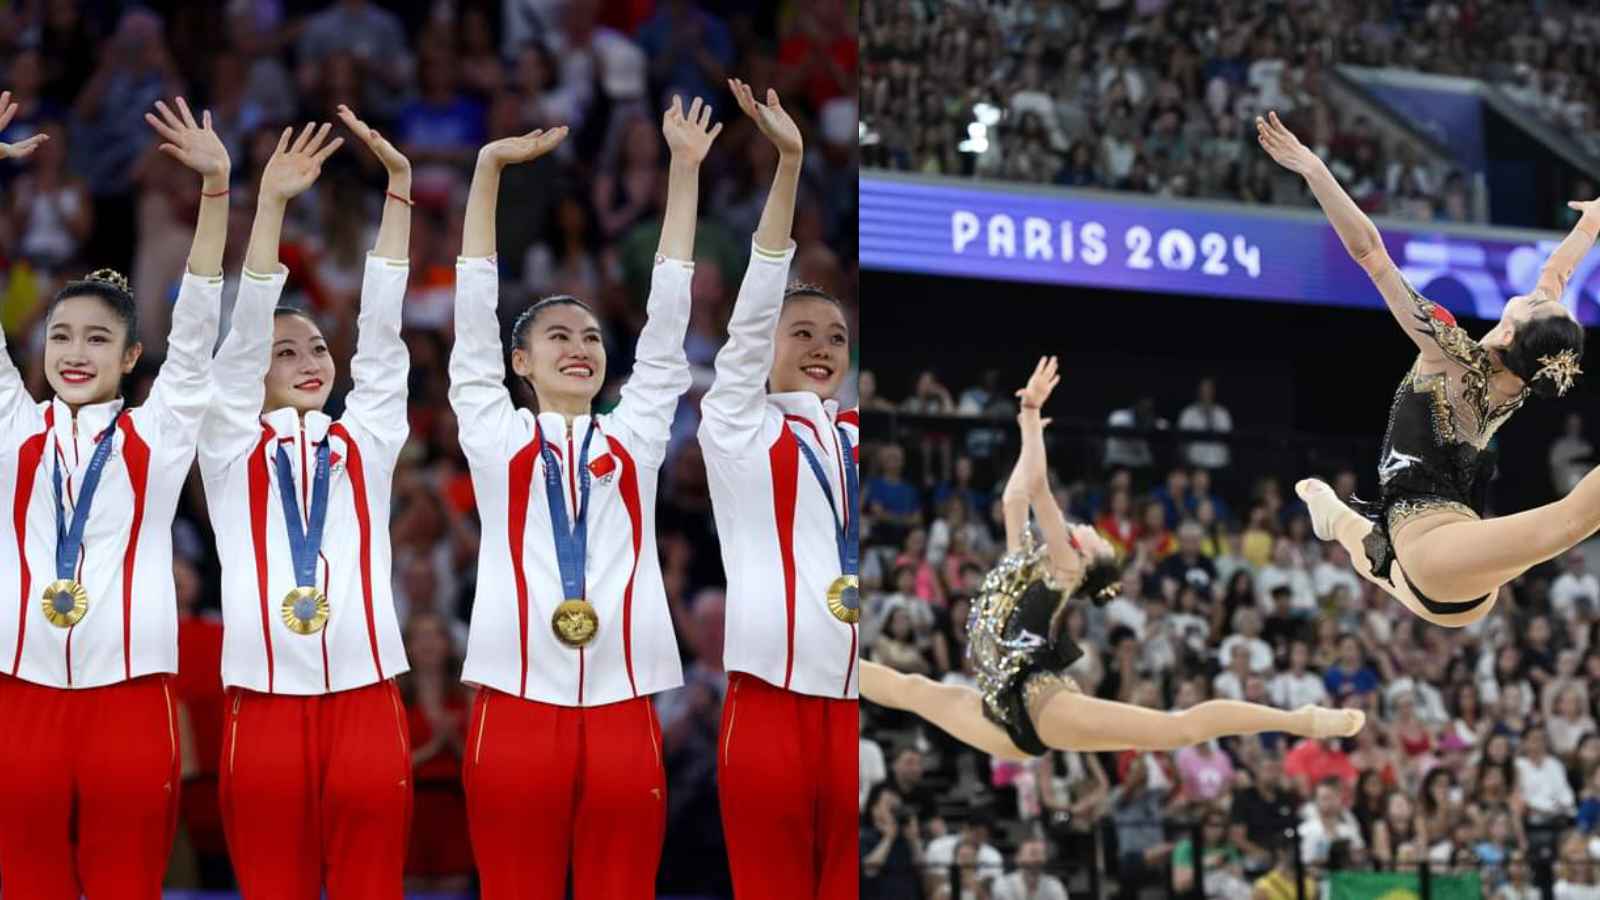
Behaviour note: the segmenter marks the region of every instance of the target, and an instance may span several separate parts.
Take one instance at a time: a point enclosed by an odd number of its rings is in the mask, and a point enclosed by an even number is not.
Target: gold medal
[[[281,612],[284,623],[290,630],[302,635],[311,635],[323,629],[330,613],[330,608],[326,595],[316,587],[301,586],[294,589],[286,595],[281,607]]]
[[[88,595],[86,589],[77,581],[70,579],[58,579],[45,588],[42,599],[43,614],[52,625],[61,628],[70,628],[82,620],[86,614],[88,606]]]
[[[551,623],[554,634],[560,642],[569,647],[577,648],[585,646],[593,640],[598,630],[598,616],[593,606],[584,599],[568,599],[557,608],[552,618]]]
[[[840,621],[851,624],[857,623],[860,618],[859,578],[855,575],[841,575],[830,584],[827,591],[827,604],[830,612]]]

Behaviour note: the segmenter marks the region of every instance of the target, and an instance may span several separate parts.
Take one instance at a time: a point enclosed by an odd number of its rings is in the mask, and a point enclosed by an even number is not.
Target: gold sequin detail
[[[1006,721],[1004,697],[1015,687],[1018,676],[1039,651],[1037,644],[1005,639],[1005,630],[1022,596],[1033,583],[1042,581],[1053,590],[1059,590],[1046,551],[1027,534],[1022,549],[1005,555],[986,576],[972,604],[968,622],[968,653],[974,665],[975,680],[986,708],[1001,721]],[[1061,591],[1061,604],[1067,603],[1067,591]]]
[[[1039,672],[1027,678],[1022,687],[1022,694],[1025,708],[1032,719],[1037,720],[1042,710],[1049,700],[1062,691],[1069,691],[1075,693],[1082,693],[1081,689],[1073,679],[1067,676],[1051,672]]]
[[[1472,339],[1463,328],[1435,317],[1436,304],[1420,296],[1413,289],[1412,296],[1418,311],[1419,327],[1434,340],[1446,357],[1459,368],[1459,372],[1419,373],[1420,360],[1407,378],[1413,389],[1432,394],[1435,431],[1441,445],[1461,440],[1483,449],[1498,428],[1521,407],[1529,393],[1525,387],[1519,394],[1496,407],[1491,407],[1490,383],[1495,370],[1490,352]],[[1451,400],[1448,381],[1453,375],[1460,378],[1460,397],[1466,409],[1458,409]]]
[[[1476,519],[1480,517],[1469,505],[1441,497],[1419,496],[1396,500],[1389,508],[1387,516],[1388,531],[1392,534],[1399,530],[1402,526],[1421,516],[1444,511],[1456,512]]]

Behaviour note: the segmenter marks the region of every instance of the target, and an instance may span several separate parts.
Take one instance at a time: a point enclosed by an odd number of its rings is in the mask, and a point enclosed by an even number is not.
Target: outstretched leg
[[[868,660],[861,660],[859,688],[862,696],[879,705],[912,712],[945,731],[962,742],[999,757],[1020,760],[1030,758],[1012,743],[1003,730],[983,716],[981,696],[973,689],[963,686],[937,683],[923,676],[905,674]]]
[[[1315,534],[1319,539],[1337,541],[1348,553],[1354,571],[1399,602],[1415,615],[1431,623],[1446,627],[1462,627],[1480,619],[1494,607],[1496,589],[1511,578],[1491,579],[1492,586],[1472,593],[1455,594],[1435,593],[1431,581],[1423,589],[1432,599],[1466,601],[1490,594],[1490,599],[1467,612],[1441,613],[1428,609],[1411,588],[1406,578],[1416,579],[1418,570],[1427,566],[1414,558],[1414,547],[1408,541],[1406,562],[1395,561],[1392,568],[1393,581],[1380,578],[1373,573],[1363,542],[1373,528],[1373,523],[1344,504],[1326,483],[1316,479],[1304,479],[1296,485],[1297,494],[1306,502],[1310,511]],[[1434,530],[1444,530],[1447,526],[1439,526]],[[1475,520],[1462,524],[1476,524]]]
[[[1092,697],[1072,691],[1059,691],[1047,701],[1037,716],[1036,726],[1041,739],[1051,747],[1080,752],[1102,752],[1126,750],[1173,750],[1221,737],[1279,731],[1310,738],[1343,737],[1356,734],[1364,724],[1364,712],[1308,706],[1292,711],[1233,700],[1211,700],[1177,712],[1166,712]]]

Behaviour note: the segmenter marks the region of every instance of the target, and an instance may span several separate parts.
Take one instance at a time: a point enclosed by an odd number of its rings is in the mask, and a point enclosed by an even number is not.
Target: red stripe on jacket
[[[27,516],[34,480],[41,463],[46,439],[53,425],[53,406],[46,410],[43,431],[27,439],[20,448],[14,499],[13,523],[17,541],[20,572],[20,592],[17,643],[11,673],[14,677],[19,670],[26,630],[27,611],[31,589],[31,575],[26,552]]]

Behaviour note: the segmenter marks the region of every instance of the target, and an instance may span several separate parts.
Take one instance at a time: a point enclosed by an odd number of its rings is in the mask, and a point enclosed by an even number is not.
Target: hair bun
[[[124,275],[111,268],[103,268],[92,271],[85,277],[84,281],[104,284],[126,294],[131,295],[131,287],[129,281]]]

